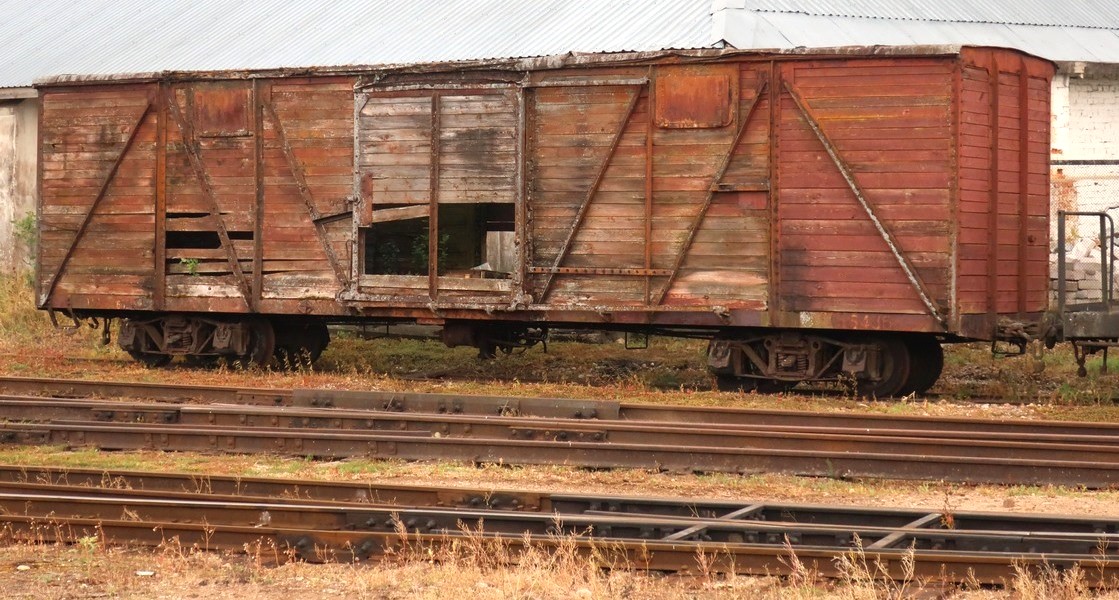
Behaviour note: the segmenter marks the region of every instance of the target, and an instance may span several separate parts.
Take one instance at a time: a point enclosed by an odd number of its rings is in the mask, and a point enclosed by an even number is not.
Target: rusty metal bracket
[[[876,213],[854,178],[853,172],[840,155],[835,145],[822,129],[810,106],[786,80],[784,87],[838,169],[881,237],[886,241],[887,245],[912,286],[916,291],[929,313],[947,331],[949,327],[948,323],[917,273],[915,268],[900,249],[896,239]]]
[[[85,233],[96,209],[107,193],[110,185],[114,178],[125,157],[135,140],[144,120],[153,108],[153,102],[151,98],[134,122],[127,139],[116,159],[103,180],[99,190],[76,233],[73,241],[68,248],[57,269],[52,276],[42,299],[42,304],[46,303],[53,293],[64,270]]]
[[[350,282],[330,244],[325,232],[325,222],[329,222],[329,216],[325,217],[319,213],[315,206],[313,195],[307,183],[304,169],[302,164],[295,155],[287,138],[285,129],[272,102],[267,101],[263,103],[266,114],[270,119],[289,168],[296,183],[299,193],[313,224],[316,234],[333,269],[338,283],[343,287],[347,287]]]
[[[227,249],[227,259],[231,272],[236,279],[244,300],[249,309],[253,311],[258,310],[248,281],[240,266],[239,259],[224,223],[212,184],[203,164],[198,144],[192,127],[186,120],[171,90],[167,90],[166,102],[180,132],[184,149],[193,170],[199,182],[203,194],[209,202],[211,216],[221,243]]]
[[[565,442],[586,442],[591,443],[608,441],[608,432],[604,430],[577,430],[558,428],[526,427],[512,427],[509,431],[509,439],[534,440],[545,440]]]
[[[77,332],[81,327],[81,320],[68,309],[63,309],[57,311],[53,308],[47,308],[49,319],[53,328],[58,330],[67,335],[71,335]],[[61,325],[57,319],[56,312],[62,312],[67,317],[73,321],[73,325]]]
[[[734,154],[768,84],[768,80],[763,79],[756,88],[754,97],[749,108],[744,114],[731,143],[708,187],[704,202],[689,227],[687,236],[680,250],[677,254],[667,280],[659,292],[653,305],[661,305],[668,293],[677,276],[687,254],[695,239],[697,232],[705,217],[713,201],[715,193],[720,190],[721,181],[729,167]]]
[[[528,272],[532,274],[546,274],[550,273],[557,274],[600,275],[619,276],[633,276],[637,277],[656,276],[666,276],[671,273],[668,269],[626,268],[586,267],[529,267]]]
[[[539,301],[544,303],[550,290],[556,273],[563,261],[569,253],[571,245],[585,218],[592,200],[596,194],[604,178],[609,166],[624,135],[628,124],[634,113],[642,94],[642,88],[635,89],[624,116],[594,179],[575,216],[567,236],[546,277],[540,296]]]

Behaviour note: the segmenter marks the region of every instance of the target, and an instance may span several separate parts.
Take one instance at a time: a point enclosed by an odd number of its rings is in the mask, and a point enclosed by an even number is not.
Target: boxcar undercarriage
[[[791,390],[798,383],[826,382],[847,384],[860,395],[882,397],[924,393],[937,381],[943,367],[943,349],[936,336],[893,332],[808,331],[800,329],[761,328],[714,331],[636,327],[626,331],[708,339],[708,364],[719,389],[771,393]],[[255,317],[175,314],[122,318],[116,343],[135,359],[151,367],[166,366],[177,355],[193,366],[267,366],[284,369],[310,366],[331,341],[325,319],[313,317]],[[477,348],[479,358],[487,359],[547,342],[548,326],[537,323],[456,321],[445,323],[439,333],[441,341],[450,347],[465,346]]]

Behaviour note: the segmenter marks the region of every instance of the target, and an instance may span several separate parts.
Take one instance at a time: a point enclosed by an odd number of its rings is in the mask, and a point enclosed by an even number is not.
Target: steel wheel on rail
[[[933,336],[911,336],[906,338],[905,343],[910,353],[910,375],[898,394],[903,395],[913,394],[923,395],[934,385],[943,371],[944,361],[944,353],[941,345]]]
[[[716,387],[719,391],[734,392],[755,392],[763,394],[775,394],[790,391],[798,382],[773,379],[749,377],[742,377],[726,374],[716,374]]]
[[[861,378],[855,383],[856,392],[862,397],[884,398],[898,395],[908,383],[911,365],[910,350],[904,341],[898,336],[874,336],[861,341],[861,343],[876,346],[878,350],[880,376],[874,380]]]
[[[128,350],[128,352],[131,357],[138,362],[149,368],[159,368],[165,366],[171,362],[173,356],[166,354]]]
[[[184,357],[185,365],[192,368],[205,369],[210,369],[216,367],[222,357],[215,355],[205,355],[189,354]]]
[[[330,342],[329,330],[322,320],[309,320],[292,323],[277,322],[277,339],[274,352],[275,361],[279,369],[294,370],[309,368],[320,356]]]
[[[275,349],[275,332],[270,322],[264,319],[252,319],[246,322],[250,330],[250,338],[247,352],[243,355],[227,357],[227,363],[230,367],[239,368],[250,368],[254,366],[267,366],[272,359]]]

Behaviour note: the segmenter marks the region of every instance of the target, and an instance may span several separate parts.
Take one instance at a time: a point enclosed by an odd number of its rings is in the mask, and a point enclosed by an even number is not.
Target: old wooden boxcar
[[[1020,337],[1047,309],[1050,63],[1015,51],[980,47],[872,48],[780,52],[696,51],[550,57],[394,67],[58,78],[41,84],[39,305],[75,315],[124,318],[118,341],[136,357],[156,365],[182,354],[200,362],[221,355],[266,360],[272,355],[322,351],[329,319],[400,319],[442,324],[447,343],[477,345],[484,354],[535,340],[537,326],[556,324],[711,336],[711,365],[724,384],[778,388],[799,381],[854,377],[868,393],[889,394],[927,388],[939,374],[940,341]]]

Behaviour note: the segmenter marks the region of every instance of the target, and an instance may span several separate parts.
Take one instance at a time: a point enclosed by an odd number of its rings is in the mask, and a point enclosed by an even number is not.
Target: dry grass
[[[1034,358],[995,359],[984,345],[951,347],[943,378],[934,391],[938,399],[904,399],[892,402],[867,402],[837,393],[768,395],[713,392],[713,378],[705,371],[704,342],[654,338],[647,350],[626,350],[619,344],[552,343],[547,354],[538,348],[489,361],[479,361],[473,348],[450,349],[428,340],[364,340],[351,337],[336,338],[315,368],[292,373],[261,370],[216,372],[177,365],[165,370],[149,370],[130,361],[115,345],[100,345],[100,332],[86,327],[69,334],[55,330],[44,312],[34,310],[32,293],[21,278],[0,278],[0,374],[150,381],[173,379],[188,383],[213,383],[217,378],[230,385],[273,387],[308,387],[588,398],[648,403],[928,415],[1106,420],[1119,420],[1119,409],[1110,400],[1119,385],[1119,374],[1099,375],[1099,359],[1092,363],[1092,375],[1084,379],[1075,378],[1075,365],[1067,348],[1044,355],[1044,372],[1036,372]],[[989,396],[1044,399],[1046,403],[1022,407],[976,404],[965,400]],[[1114,361],[1111,373],[1119,373],[1119,361]]]
[[[1047,397],[1049,405],[1025,407],[985,406],[942,401],[864,402],[838,395],[746,395],[714,392],[704,366],[703,343],[655,339],[649,350],[627,351],[615,344],[552,343],[547,354],[537,350],[480,363],[471,349],[446,349],[436,342],[338,339],[315,369],[293,373],[258,371],[215,372],[176,367],[167,373],[134,366],[118,349],[99,345],[99,332],[87,328],[70,335],[54,331],[44,313],[34,310],[32,297],[22,278],[0,279],[0,374],[156,381],[172,378],[186,382],[257,386],[348,388],[594,398],[657,403],[923,414],[1115,420],[1118,415],[1108,399],[1119,378],[1094,374],[1083,381],[1072,377],[1076,367],[1067,351],[1047,354],[1040,374],[1030,358],[992,359],[986,347],[960,347],[950,350],[944,378],[935,390],[943,397],[962,399],[999,394],[1011,397]],[[532,549],[511,566],[504,559],[504,549],[467,542],[437,555],[411,548],[387,563],[371,565],[271,565],[263,558],[186,552],[172,544],[153,552],[112,549],[94,541],[73,546],[14,544],[0,548],[0,589],[11,598],[190,597],[273,598],[277,596],[383,598],[790,598],[901,598],[925,586],[913,580],[889,581],[857,552],[841,560],[844,578],[825,582],[803,567],[791,577],[724,577],[702,572],[686,578],[647,574],[621,568],[606,570],[571,551],[547,552]],[[818,503],[894,505],[937,509],[949,502],[956,510],[1004,510],[1074,512],[1115,516],[1119,492],[1092,492],[1063,488],[964,487],[933,483],[822,480],[779,476],[674,475],[637,471],[594,472],[566,467],[508,467],[356,460],[328,463],[273,457],[231,457],[189,454],[68,452],[47,448],[0,448],[0,463],[101,467],[483,487],[524,487],[546,491],[668,495]],[[1021,573],[1005,590],[963,589],[950,594],[962,598],[1074,598],[1091,596],[1073,573]]]
[[[923,583],[911,577],[883,582],[884,566],[869,560],[857,549],[837,561],[842,577],[823,581],[790,551],[786,559],[792,574],[781,577],[722,576],[701,570],[689,576],[669,576],[635,571],[622,565],[606,565],[565,543],[553,551],[530,547],[513,557],[508,546],[472,535],[438,548],[405,545],[385,562],[341,564],[274,563],[272,552],[257,550],[241,556],[186,550],[171,541],[153,550],[130,550],[106,546],[93,535],[73,545],[21,542],[0,545],[0,589],[11,599],[166,598],[238,598],[262,600],[278,597],[320,598],[470,600],[540,599],[600,599],[604,600],[689,598],[787,600],[899,600],[918,597],[1033,600],[1113,599],[1119,597],[1114,591],[1093,592],[1085,587],[1083,572],[1046,570],[1039,574],[1020,569],[1004,589],[967,585],[951,587]]]

